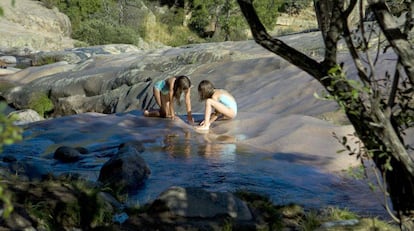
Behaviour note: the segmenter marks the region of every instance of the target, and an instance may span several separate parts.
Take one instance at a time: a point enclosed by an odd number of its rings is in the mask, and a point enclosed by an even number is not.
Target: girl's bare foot
[[[143,114],[145,114],[143,115],[148,117],[150,113],[149,112],[148,110],[145,110]]]
[[[209,130],[209,126],[204,124],[201,126],[196,126],[195,129],[199,131],[208,131]]]

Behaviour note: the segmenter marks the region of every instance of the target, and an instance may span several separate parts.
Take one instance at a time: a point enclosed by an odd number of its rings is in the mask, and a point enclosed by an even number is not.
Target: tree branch
[[[250,27],[255,40],[255,41],[266,49],[278,55],[286,60],[309,74],[314,77],[319,81],[324,81],[320,79],[327,75],[327,67],[325,67],[318,62],[297,50],[289,46],[279,39],[273,38],[268,34],[265,28],[259,19],[255,10],[252,4],[252,0],[238,0],[238,3]]]
[[[407,35],[400,30],[388,8],[386,5],[384,0],[370,0],[370,6],[374,13],[377,19],[384,34],[392,46],[397,55],[401,58],[401,63],[404,68],[407,75],[411,83],[414,84],[414,50],[411,45],[407,38]]]

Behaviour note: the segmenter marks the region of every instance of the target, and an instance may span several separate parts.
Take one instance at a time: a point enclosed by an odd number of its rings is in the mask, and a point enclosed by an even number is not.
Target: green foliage
[[[218,27],[222,28],[222,33],[221,31],[215,32],[217,33],[218,41],[231,41],[246,40],[247,36],[246,32],[248,28],[247,24],[244,19],[244,17],[240,14],[239,7],[236,1],[228,0],[224,2],[224,3],[220,13],[218,17],[219,18],[218,23]]]
[[[22,132],[21,128],[13,124],[13,123],[16,119],[17,118],[13,117],[8,118],[4,113],[6,107],[6,103],[0,103],[0,152],[2,152],[2,149],[3,145],[9,145],[13,143],[22,139],[21,132],[22,134]]]
[[[19,195],[19,198],[26,198],[24,206],[31,217],[35,217],[39,226],[46,230],[63,230],[64,227],[76,227],[86,231],[95,228],[102,227],[112,222],[112,210],[109,204],[105,203],[104,199],[100,196],[100,192],[99,188],[90,185],[86,182],[81,180],[74,180],[70,179],[51,179],[48,181],[44,181],[38,184],[35,189],[36,193],[31,192],[32,189],[27,189],[28,192],[21,192],[25,195]],[[59,192],[59,196],[55,196],[54,193],[50,194],[50,192]]]
[[[108,23],[108,22],[96,19],[94,19],[83,23],[78,30],[73,33],[73,38],[81,40],[88,43],[90,45],[114,44],[118,43],[131,44],[138,44],[138,36],[134,30],[125,26],[119,26]]]
[[[246,191],[237,191],[235,194],[241,199],[249,204],[249,206],[262,213],[263,214],[263,218],[272,230],[282,230],[283,226],[282,215],[286,210],[290,209],[296,206],[275,206],[270,199],[266,196],[261,195],[254,193]],[[294,208],[295,211],[292,213],[296,213],[296,208]]]
[[[52,55],[53,56],[43,56],[39,58],[38,58],[31,64],[34,66],[39,66],[55,63],[61,61],[60,58]]]
[[[325,82],[326,78],[330,80],[331,85],[325,89],[329,92],[321,97],[316,93],[314,93],[314,96],[320,99],[332,100],[336,101],[342,110],[347,112],[351,114],[357,114],[359,113],[357,109],[358,107],[356,102],[359,100],[360,94],[367,94],[370,92],[370,88],[368,86],[364,86],[361,82],[354,80],[346,78],[346,74],[342,69],[340,65],[336,65],[328,71],[328,76],[320,80]],[[336,94],[330,94],[334,92]]]
[[[273,28],[276,24],[277,15],[280,14],[278,10],[282,4],[283,1],[279,0],[280,1],[274,0],[263,0],[259,1],[253,1],[253,4],[258,15],[261,21],[265,27],[269,30],[273,30]]]
[[[301,230],[306,231],[312,231],[320,227],[321,223],[320,218],[317,213],[316,211],[310,211],[304,215],[299,221],[299,224],[301,228]]]
[[[287,13],[291,15],[295,14],[299,14],[301,10],[306,9],[304,8],[309,7],[312,1],[313,0],[296,0],[294,1],[284,0],[279,9],[281,13],[282,12]]]
[[[52,111],[54,108],[53,102],[51,101],[45,93],[37,92],[33,92],[29,100],[28,106],[29,108],[34,110],[37,112],[43,117],[45,116],[45,113]]]
[[[13,143],[22,139],[22,129],[12,123],[17,119],[13,117],[8,118],[4,113],[6,106],[6,104],[2,102],[0,105],[0,153],[1,153],[4,145],[9,145]],[[6,218],[13,210],[13,206],[11,200],[11,195],[4,186],[0,183],[0,200],[3,204],[3,212],[1,215]]]
[[[171,27],[173,28],[170,31],[171,35],[170,38],[172,38],[165,41],[161,41],[166,45],[175,47],[190,43],[202,42],[202,40],[193,32],[187,28],[182,26]]]
[[[137,45],[140,37],[150,41],[162,42],[167,45],[180,46],[188,43],[229,41],[245,40],[248,35],[248,26],[242,15],[236,0],[206,0],[178,1],[144,1],[147,6],[153,9],[152,11],[156,16],[157,25],[146,26],[142,15],[146,11],[142,10],[140,0],[119,1],[105,0],[73,0],[69,1],[53,0],[40,0],[49,8],[56,7],[70,18],[72,26],[72,37],[80,41],[76,46],[95,45],[118,43],[131,44]],[[279,8],[288,1],[280,0],[258,0],[253,2],[260,18],[267,29],[272,31],[275,24]],[[187,31],[180,27],[185,27],[194,33],[188,32],[182,34],[176,32],[178,27],[180,32]],[[169,6],[168,10],[159,10],[160,5]],[[294,8],[303,6],[298,3],[292,3]],[[310,2],[304,0],[302,2]]]
[[[103,1],[99,0],[73,0],[69,1],[51,0],[41,0],[44,1],[48,1],[55,4],[58,8],[58,9],[69,17],[71,21],[73,31],[75,31],[86,21],[94,17],[98,18],[102,16],[98,14],[103,11]]]
[[[193,3],[192,16],[190,20],[189,25],[190,29],[191,29],[200,35],[204,33],[206,27],[210,24],[211,16],[209,9],[208,10],[209,5],[205,4],[206,2],[202,0],[194,0]]]
[[[13,209],[13,205],[11,201],[11,195],[4,186],[0,184],[0,201],[2,201],[3,205],[3,210],[2,215],[0,212],[0,214],[3,218],[7,218],[10,215],[14,208]]]
[[[358,215],[350,211],[346,208],[342,209],[340,209],[336,207],[326,207],[323,212],[327,218],[327,220],[331,220],[336,221],[343,220],[358,219],[359,217]]]
[[[170,8],[172,9],[162,14],[160,14],[158,15],[159,19],[159,22],[170,26],[171,29],[177,26],[181,26],[183,25],[185,16],[183,8]]]

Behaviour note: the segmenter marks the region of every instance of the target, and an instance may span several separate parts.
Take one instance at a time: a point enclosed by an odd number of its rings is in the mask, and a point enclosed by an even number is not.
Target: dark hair
[[[213,84],[209,81],[207,80],[203,80],[199,83],[198,87],[198,91],[200,98],[201,101],[205,100],[209,98],[211,98],[214,93],[215,88]]]
[[[186,76],[182,75],[183,76],[177,76],[175,81],[174,84],[173,91],[174,91],[173,95],[176,100],[178,105],[180,105],[180,99],[182,92],[187,90],[191,87],[191,83],[190,79]]]

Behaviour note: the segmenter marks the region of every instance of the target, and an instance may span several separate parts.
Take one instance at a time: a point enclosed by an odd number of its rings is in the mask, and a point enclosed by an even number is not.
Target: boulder
[[[146,179],[151,173],[150,169],[144,159],[140,155],[138,150],[132,145],[125,145],[118,149],[117,154],[110,158],[103,166],[100,171],[98,181],[110,187],[116,192],[125,192],[136,189],[143,184]]]
[[[41,1],[25,0],[14,1],[6,0],[4,1],[0,1],[0,5],[4,12],[4,17],[0,17],[0,32],[1,36],[0,43],[0,47],[25,47],[31,50],[60,50],[73,47],[74,41],[70,37],[72,31],[69,17],[55,9],[49,9],[44,6]]]
[[[54,154],[53,158],[55,159],[66,163],[75,162],[81,159],[81,153],[79,150],[79,149],[66,146],[60,146],[54,153]],[[82,148],[81,150],[83,150]]]
[[[150,213],[158,213],[164,211],[168,211],[170,215],[179,217],[194,218],[213,219],[221,217],[222,218],[229,218],[241,221],[248,221],[254,219],[246,203],[231,193],[229,192],[210,192],[201,188],[193,187],[184,188],[182,187],[174,186],[161,193],[160,195],[154,202],[149,209]]]
[[[1,96],[16,109],[28,108],[29,99],[34,92],[40,92],[49,97],[54,105],[53,117],[76,114],[87,112],[95,112],[107,114],[125,112],[137,109],[143,109],[152,95],[152,83],[158,80],[175,75],[192,73],[206,63],[219,62],[226,60],[246,58],[237,52],[231,51],[226,48],[227,44],[222,44],[223,48],[219,49],[215,46],[206,44],[168,50],[141,51],[130,45],[110,45],[76,49],[76,55],[84,60],[75,64],[71,64],[65,61],[38,67],[31,67],[4,78],[20,85],[2,92]]]
[[[12,56],[0,56],[0,64],[3,63],[9,65],[14,65],[18,62],[17,61],[16,57]]]
[[[19,124],[20,125],[34,122],[44,120],[44,118],[38,114],[35,110],[31,109],[21,109],[23,110],[13,111],[8,114],[9,117],[14,116],[16,119],[15,124]]]

